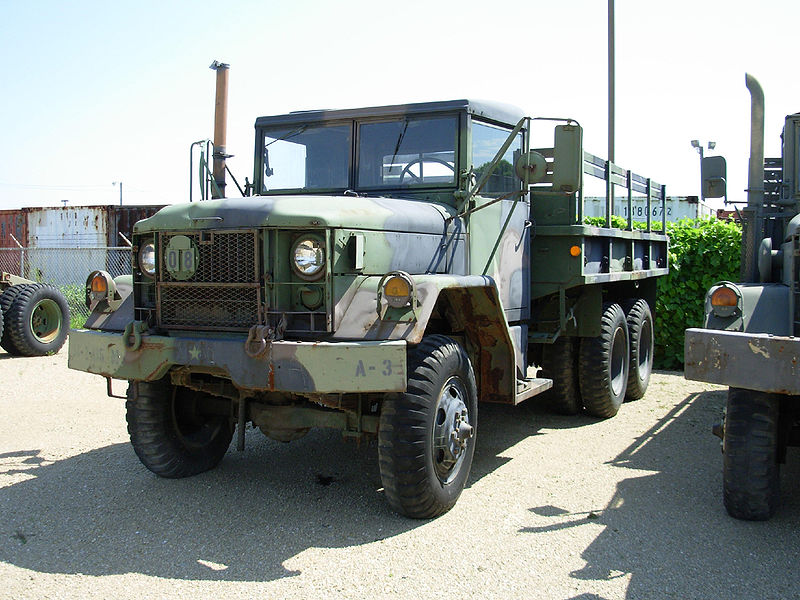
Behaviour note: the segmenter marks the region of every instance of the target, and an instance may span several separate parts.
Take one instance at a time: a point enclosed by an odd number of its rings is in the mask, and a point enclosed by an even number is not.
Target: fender
[[[349,304],[337,319],[334,339],[347,340],[403,340],[412,345],[419,344],[428,329],[434,315],[447,321],[449,331],[439,333],[463,334],[467,341],[467,351],[470,355],[478,382],[480,400],[506,403],[513,402],[515,394],[515,372],[516,354],[497,286],[493,278],[487,276],[469,275],[465,276],[427,274],[411,276],[415,285],[416,299],[413,306],[402,309],[390,309],[378,310],[378,286],[382,277],[364,277]]]
[[[128,325],[134,320],[134,309],[132,292],[133,288],[133,275],[122,275],[113,279],[116,289],[116,301],[122,301],[115,310],[107,300],[102,300],[96,305],[87,319],[84,328],[105,331],[124,331]]]

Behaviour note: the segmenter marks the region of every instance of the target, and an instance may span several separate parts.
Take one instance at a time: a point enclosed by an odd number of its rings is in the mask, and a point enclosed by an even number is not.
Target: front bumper
[[[800,338],[793,337],[703,329],[687,329],[685,335],[685,379],[700,381],[764,392],[794,395],[800,394]]]
[[[184,367],[192,371],[215,374],[229,378],[238,389],[316,394],[339,393],[400,392],[406,389],[406,341],[319,342],[273,341],[259,358],[251,358],[245,351],[245,338],[178,337],[142,335],[140,347],[134,351],[125,347],[122,333],[80,329],[70,331],[68,364],[70,368],[119,379],[149,381],[162,379],[172,367]]]

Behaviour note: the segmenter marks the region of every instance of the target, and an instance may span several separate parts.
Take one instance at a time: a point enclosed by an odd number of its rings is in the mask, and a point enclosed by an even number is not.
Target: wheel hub
[[[463,385],[458,378],[452,377],[443,387],[437,405],[435,417],[433,436],[433,457],[434,465],[437,475],[442,482],[446,483],[453,478],[458,471],[470,438],[474,436],[474,429],[470,423],[468,411],[465,401],[466,395]]]

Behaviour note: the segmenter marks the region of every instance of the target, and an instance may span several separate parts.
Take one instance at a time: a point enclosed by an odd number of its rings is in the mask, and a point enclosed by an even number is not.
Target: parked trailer
[[[133,228],[133,277],[115,278],[101,271],[89,275],[86,300],[93,309],[84,329],[71,331],[69,367],[106,376],[129,381],[126,409],[132,444],[143,465],[162,477],[186,477],[212,468],[222,459],[235,432],[239,450],[244,449],[245,427],[250,422],[270,437],[287,442],[303,436],[311,427],[332,427],[355,439],[377,435],[381,476],[388,501],[396,511],[414,518],[431,518],[451,509],[462,491],[472,463],[478,424],[478,400],[514,404],[548,392],[557,411],[614,417],[624,400],[644,395],[652,367],[656,278],[667,273],[667,237],[652,230],[611,229],[611,201],[606,204],[607,228],[583,225],[583,176],[599,176],[612,198],[615,185],[647,197],[648,206],[664,205],[665,187],[583,151],[581,126],[573,120],[555,120],[554,142],[536,150],[531,138],[532,119],[506,105],[460,100],[348,110],[303,112],[256,119],[256,163],[250,198],[224,198],[225,138],[215,135],[213,200],[168,206]],[[224,88],[226,65],[215,65]],[[217,134],[224,131],[224,119],[217,115]],[[217,107],[225,107],[224,94],[218,90]]]

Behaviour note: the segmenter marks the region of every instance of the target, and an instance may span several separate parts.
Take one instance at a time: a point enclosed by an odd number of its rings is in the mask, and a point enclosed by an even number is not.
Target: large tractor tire
[[[388,394],[382,404],[379,432],[379,466],[386,496],[392,508],[405,516],[422,519],[436,517],[453,507],[465,486],[473,459],[477,421],[477,388],[471,363],[464,349],[450,338],[440,335],[432,335],[425,338],[409,355],[407,392],[399,394]]]
[[[3,347],[11,354],[26,356],[42,356],[57,353],[66,341],[69,328],[69,309],[65,298],[61,292],[53,286],[41,284],[27,284],[18,286],[13,286],[2,295],[4,296],[16,287],[20,288],[10,299],[8,309],[4,310],[6,343]]]
[[[620,305],[615,303],[605,303],[601,320],[601,333],[597,337],[581,339],[579,354],[579,376],[580,390],[585,409],[590,415],[602,418],[609,418],[616,415],[625,397],[628,379],[629,359],[629,338],[626,317]]]
[[[575,415],[582,410],[583,404],[580,394],[578,375],[578,356],[576,339],[567,337],[559,337],[553,344],[545,345],[542,350],[542,370],[538,377],[553,379],[553,386],[548,394],[551,408],[557,413],[565,415]]]
[[[202,399],[202,393],[175,386],[162,380],[155,382],[138,382],[138,395],[135,395],[135,383],[129,385],[126,404],[126,416],[131,443],[138,458],[153,473],[166,478],[181,478],[195,475],[213,468],[221,461],[230,444],[235,429],[230,417],[202,414],[198,407],[198,400]]]
[[[629,401],[638,400],[644,396],[648,387],[653,367],[654,351],[654,320],[648,303],[643,299],[633,299],[626,303],[625,310],[630,342],[630,360],[627,390],[625,398]]]
[[[779,498],[779,470],[778,455],[779,398],[774,395],[742,389],[730,388],[725,419],[723,449],[723,492],[724,504],[729,514],[734,518],[748,520],[767,520],[775,513]]]

